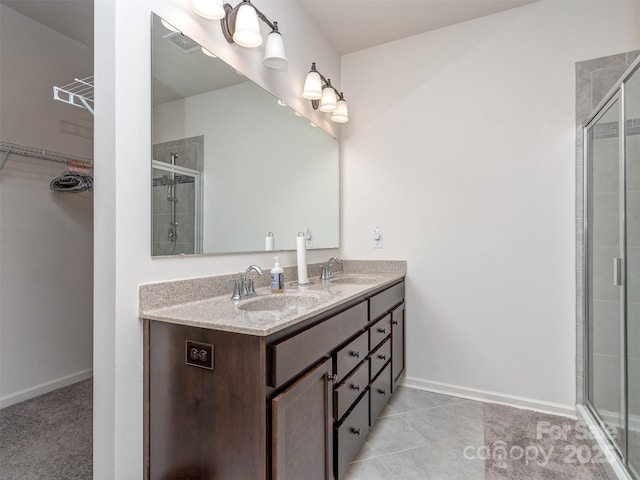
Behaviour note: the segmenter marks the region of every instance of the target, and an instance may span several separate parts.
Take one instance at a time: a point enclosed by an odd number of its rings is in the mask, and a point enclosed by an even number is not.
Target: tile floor
[[[586,441],[591,449],[590,440],[574,442],[576,446],[567,445],[572,439],[560,444],[553,439],[546,443],[548,452],[551,443],[556,452],[546,465],[542,455],[545,444],[543,440],[536,441],[536,427],[541,422],[549,422],[548,426],[575,426],[575,420],[493,404],[488,404],[409,388],[400,387],[365,440],[342,480],[401,480],[428,479],[447,480],[524,479],[528,480],[575,479],[608,479],[601,465],[571,465],[571,452]],[[501,463],[500,458],[480,459],[501,441],[506,444],[512,457]],[[538,458],[527,461],[525,451],[536,454]],[[479,449],[486,445],[488,450]]]

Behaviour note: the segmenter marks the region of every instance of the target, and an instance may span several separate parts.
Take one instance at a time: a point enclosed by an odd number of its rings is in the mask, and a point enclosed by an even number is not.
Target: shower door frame
[[[628,400],[627,339],[627,197],[626,193],[627,177],[626,112],[626,82],[640,70],[640,56],[625,72],[609,91],[583,124],[583,229],[583,295],[584,327],[583,349],[584,375],[583,396],[586,409],[618,456],[621,462],[629,473],[640,479],[640,474],[629,464],[629,433]],[[588,133],[616,102],[619,102],[618,128],[619,204],[618,220],[619,224],[619,255],[621,259],[620,272],[621,279],[620,322],[620,410],[624,439],[622,445],[612,439],[607,426],[591,401],[589,394],[591,383],[590,358],[592,353],[589,348],[590,340],[590,300],[589,277],[591,266],[589,260],[589,200],[592,193],[589,187],[589,160],[590,150]]]

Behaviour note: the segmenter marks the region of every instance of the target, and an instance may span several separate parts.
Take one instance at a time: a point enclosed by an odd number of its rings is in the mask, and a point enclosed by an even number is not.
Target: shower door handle
[[[621,265],[621,258],[613,258],[613,282],[614,286],[622,286]]]

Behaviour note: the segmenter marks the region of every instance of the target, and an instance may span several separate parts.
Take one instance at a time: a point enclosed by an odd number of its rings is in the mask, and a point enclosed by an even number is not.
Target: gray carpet
[[[601,464],[607,461],[598,446],[593,444],[589,437],[588,430],[584,424],[568,418],[550,415],[532,411],[522,410],[496,404],[486,404],[484,408],[485,443],[491,454],[485,461],[485,480],[575,480],[607,480],[608,478]]]
[[[92,380],[87,380],[0,410],[0,480],[91,480],[92,473]]]

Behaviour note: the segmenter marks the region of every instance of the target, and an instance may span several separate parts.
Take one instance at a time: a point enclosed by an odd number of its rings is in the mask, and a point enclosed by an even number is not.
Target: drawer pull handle
[[[382,395],[386,395],[386,389],[378,389],[378,393],[380,393]]]
[[[386,329],[384,328],[378,328],[377,331],[382,334],[385,334],[386,333]]]
[[[393,325],[398,325],[398,320],[394,320],[392,321]]]
[[[351,429],[351,433],[355,435],[360,436],[361,431],[360,430],[359,428],[352,427]]]
[[[361,387],[359,384],[352,384],[351,387],[353,390],[360,391]]]
[[[387,355],[381,354],[377,356],[379,357],[378,358],[381,360],[386,360],[387,357],[385,356]]]
[[[356,358],[360,358],[360,352],[358,351],[351,351],[350,354],[351,356]]]

